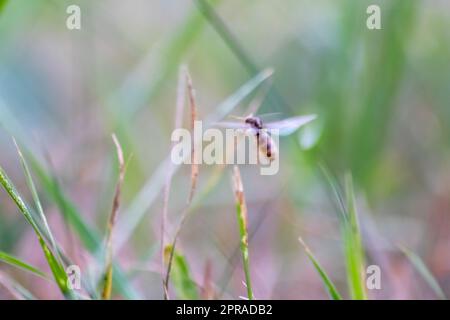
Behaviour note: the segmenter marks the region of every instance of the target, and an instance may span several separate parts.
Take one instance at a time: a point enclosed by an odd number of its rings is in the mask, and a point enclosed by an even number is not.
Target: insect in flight
[[[257,146],[261,154],[271,161],[275,160],[278,154],[278,152],[276,144],[271,136],[272,130],[276,129],[277,134],[281,136],[286,136],[293,133],[302,126],[314,120],[317,116],[314,114],[301,116],[297,116],[277,121],[266,123],[263,122],[262,117],[265,115],[259,116],[255,116],[251,114],[245,117],[238,117],[232,116],[232,117],[242,121],[238,122],[219,122],[217,125],[224,128],[243,129],[246,135],[248,135],[256,137]]]

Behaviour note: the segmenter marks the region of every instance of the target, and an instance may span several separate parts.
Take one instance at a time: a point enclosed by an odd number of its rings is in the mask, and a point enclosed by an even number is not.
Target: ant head
[[[260,118],[259,117],[249,116],[245,119],[245,123],[249,124],[254,127],[258,129],[262,129],[262,122]]]

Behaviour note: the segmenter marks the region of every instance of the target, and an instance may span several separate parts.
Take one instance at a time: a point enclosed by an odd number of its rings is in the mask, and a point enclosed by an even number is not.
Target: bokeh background
[[[348,297],[339,220],[334,198],[319,166],[326,166],[339,182],[347,171],[353,176],[367,263],[381,266],[382,289],[368,291],[371,299],[436,299],[433,291],[398,247],[405,246],[421,257],[446,294],[450,297],[450,2],[443,0],[340,0],[230,1],[84,0],[10,0],[0,13],[0,164],[30,204],[31,198],[11,136],[15,136],[34,162],[33,171],[43,205],[56,239],[88,279],[101,265],[101,258],[92,253],[95,247],[71,215],[75,211],[102,244],[117,179],[117,161],[110,134],[116,132],[129,159],[116,235],[116,257],[136,298],[162,299],[160,256],[162,189],[165,179],[163,163],[169,153],[174,119],[179,66],[188,66],[197,94],[200,119],[214,113],[218,104],[263,69],[273,67],[272,85],[260,112],[280,112],[284,117],[317,112],[319,120],[280,142],[281,168],[277,176],[260,176],[257,167],[242,167],[242,171],[249,212],[251,270],[255,295],[259,299],[328,299],[326,291],[297,239],[300,235],[309,245],[343,295]],[[245,295],[234,200],[230,179],[231,167],[201,166],[197,200],[177,244],[188,262],[192,278],[201,286],[208,282],[216,298],[236,299]],[[47,264],[32,231],[3,189],[0,193],[0,249],[48,271]],[[183,165],[175,175],[170,196],[168,238],[172,235],[189,192],[190,167]],[[14,279],[38,298],[62,298],[56,285],[0,263],[2,277]],[[72,3],[81,6],[81,30],[66,29],[66,7]],[[371,4],[380,5],[382,30],[366,29],[366,8]],[[234,113],[240,115],[252,97],[248,97]],[[10,294],[0,285],[0,298],[10,298]],[[115,290],[114,298],[127,298]]]

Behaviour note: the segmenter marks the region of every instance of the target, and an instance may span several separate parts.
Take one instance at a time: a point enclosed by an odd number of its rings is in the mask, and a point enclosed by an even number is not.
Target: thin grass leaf
[[[30,190],[40,219],[44,226],[46,234],[47,234],[51,244],[53,250],[56,254],[61,264],[62,261],[58,254],[58,251],[55,239],[51,231],[49,226],[41,204],[30,170],[25,158],[15,139],[13,137],[13,141],[15,145],[17,152],[19,156],[23,171],[24,171],[27,182],[28,187]]]
[[[98,300],[99,296],[96,289],[93,284],[89,278],[90,277],[81,277],[81,283],[83,288],[88,294],[90,298],[91,299]],[[58,244],[57,243],[58,248],[58,252],[65,266],[70,266],[75,264],[73,260],[69,258]],[[78,298],[80,298],[84,299],[84,298],[78,291],[77,294]]]
[[[113,230],[117,219],[117,215],[119,210],[120,204],[120,199],[122,186],[125,174],[125,164],[122,147],[114,133],[112,138],[116,148],[118,161],[119,165],[119,177],[116,186],[111,214],[108,223],[108,227],[106,245],[106,250],[107,254],[106,259],[106,269],[105,274],[104,285],[102,293],[102,298],[105,300],[109,300],[111,296],[112,288],[113,270],[113,266],[112,262],[113,258],[113,246],[112,242],[113,236]]]
[[[404,247],[400,247],[401,250],[409,260],[414,267],[417,271],[423,278],[433,291],[439,299],[446,300],[447,298],[444,292],[435,278],[429,269],[420,257],[412,251]]]
[[[46,194],[57,206],[64,219],[73,229],[83,244],[83,247],[96,257],[100,261],[104,259],[103,245],[102,238],[97,230],[87,223],[85,219],[74,203],[70,200],[54,175],[46,167],[42,162],[32,151],[29,141],[23,132],[15,114],[9,111],[9,110],[0,98],[1,125],[8,131],[13,132],[15,137],[21,137],[18,140],[23,149],[24,156],[29,160],[30,167],[37,177],[42,189]],[[140,294],[132,288],[123,271],[115,262],[114,264],[114,274],[113,283],[118,292],[128,299],[140,299]],[[97,283],[98,281],[93,280],[92,283]]]
[[[335,286],[326,273],[307,245],[306,245],[302,239],[303,238],[299,238],[299,241],[303,247],[308,257],[321,278],[324,285],[329,294],[331,299],[336,300],[342,300],[342,298]]]
[[[191,203],[195,192],[199,173],[199,167],[196,161],[197,155],[197,146],[200,141],[192,141],[191,158],[191,185],[188,203]],[[195,122],[197,119],[197,106],[195,94],[195,89],[193,88],[192,81],[191,77],[186,70],[187,85],[188,89],[188,93],[191,110],[191,134],[194,130]]]
[[[8,254],[8,253],[1,251],[0,252],[0,261],[2,261],[10,265],[21,269],[47,280],[50,280],[50,278],[46,273],[31,265],[25,262],[18,258]]]
[[[166,263],[168,263],[171,256],[173,260],[172,265],[171,277],[174,288],[179,299],[192,300],[199,299],[199,295],[197,286],[194,280],[191,278],[189,266],[185,257],[181,253],[176,250],[174,250],[172,246],[168,245],[164,250],[164,254]]]
[[[236,210],[238,223],[239,227],[240,241],[240,247],[242,256],[244,273],[245,273],[245,283],[247,290],[247,295],[249,300],[253,300],[254,296],[251,283],[250,268],[249,263],[248,240],[248,215],[243,186],[241,177],[240,172],[238,166],[234,166],[233,177],[233,187],[235,195],[236,203]]]
[[[39,237],[39,241],[42,248],[46,257],[48,263],[55,279],[61,291],[66,298],[72,299],[75,297],[73,293],[72,289],[69,288],[68,283],[69,283],[67,274],[64,268],[55,257],[52,252],[46,244],[42,237]]]
[[[91,227],[84,219],[84,218],[70,199],[68,198],[55,177],[48,173],[44,167],[32,153],[28,151],[26,153],[30,161],[31,166],[38,177],[43,188],[57,205],[64,219],[69,223],[80,239],[84,247],[97,258],[101,260],[104,255],[102,248],[102,241],[98,231]],[[127,299],[140,299],[139,295],[131,286],[121,268],[115,263],[113,263],[113,273],[114,271],[113,283],[114,287]],[[93,283],[98,283],[94,279]]]
[[[15,139],[13,138],[14,143],[16,147],[20,160],[23,169],[27,180],[27,184],[32,194],[38,214],[37,219],[34,220],[43,238],[44,242],[46,241],[50,242],[51,245],[59,264],[63,267],[64,266],[73,265],[72,261],[67,257],[63,251],[58,245],[50,229],[45,215],[42,206],[27,162],[24,156]],[[96,298],[96,294],[94,290],[93,291],[83,277],[82,282],[84,287],[89,294],[90,294],[91,298]],[[42,228],[42,224],[44,225]]]
[[[340,218],[345,222],[347,221],[347,212],[345,204],[344,198],[342,195],[341,189],[338,182],[324,163],[320,163],[319,167],[322,173],[325,177],[328,183],[331,188],[331,191],[335,197],[337,201],[337,205],[338,205],[337,211],[341,214]]]
[[[363,300],[367,299],[367,296],[365,280],[365,271],[364,254],[361,236],[355,203],[353,187],[351,175],[347,174],[345,178],[345,182],[347,202],[347,213],[348,221],[342,225],[342,229],[347,270],[347,279],[352,299],[359,300]]]
[[[164,268],[164,258],[166,230],[169,202],[170,192],[174,168],[173,163],[169,163],[167,173],[166,179],[163,191],[163,206],[161,222],[161,273],[164,293],[164,297],[168,297],[168,289],[165,281]],[[174,128],[176,129],[181,128],[185,104],[186,79],[186,69],[184,66],[180,68],[179,72],[177,90],[177,95],[175,115],[175,121]],[[175,146],[175,142],[172,142],[171,149]]]
[[[356,99],[361,107],[355,114],[353,109],[346,108],[355,115],[354,120],[347,126],[353,126],[350,137],[351,149],[350,164],[356,179],[362,183],[369,184],[372,170],[379,165],[380,154],[386,147],[388,129],[395,117],[390,116],[397,111],[398,105],[395,100],[401,91],[404,74],[408,66],[406,62],[409,55],[411,46],[414,42],[415,26],[420,10],[420,1],[387,1],[383,7],[384,20],[383,29],[390,31],[383,34],[379,34],[368,42],[365,50],[371,53],[366,56],[367,61],[360,74],[365,74],[364,87],[369,89],[360,96],[352,94],[352,99]],[[347,57],[346,63],[342,65],[343,71],[348,68],[349,63],[356,58],[358,41],[355,41],[353,48],[346,46],[342,47],[343,54]],[[329,116],[333,123],[341,124],[348,116],[341,107],[336,108],[333,100],[333,109],[338,113],[343,113],[340,117]],[[364,2],[358,0],[358,5],[350,0],[346,9],[349,14],[354,13],[358,15],[354,10],[364,6]],[[365,29],[357,27],[358,19],[352,19],[354,23],[350,32],[361,32]],[[351,91],[344,89],[343,94],[349,96]],[[350,83],[341,77],[340,83],[345,84]],[[354,55],[348,55],[351,51]]]
[[[346,264],[347,280],[351,298],[358,300],[363,300],[367,299],[367,295],[365,281],[365,270],[364,253],[355,202],[351,174],[345,175],[345,197],[340,186],[325,164],[321,164],[320,168],[332,190],[337,202],[337,209],[340,214],[338,217],[340,218],[341,232],[343,243],[345,260]]]
[[[32,227],[35,232],[48,263],[51,270],[58,286],[63,294],[67,298],[73,298],[74,296],[72,290],[69,289],[68,285],[68,281],[67,275],[62,265],[57,260],[52,252],[47,245],[41,233],[30,212],[21,197],[16,190],[14,186],[7,176],[3,169],[0,166],[0,182],[8,194],[15,203],[19,210],[23,215],[27,221]]]
[[[181,215],[180,221],[175,232],[174,239],[171,246],[172,252],[170,253],[165,281],[163,282],[164,286],[164,298],[168,300],[168,288],[172,262],[174,255],[178,238],[181,230],[188,216],[192,202],[196,189],[199,171],[199,167],[197,161],[196,162],[198,144],[201,142],[193,140],[191,148],[191,183],[189,195],[186,205]],[[194,88],[193,90],[192,80],[189,74],[186,69],[186,79],[189,96],[190,105],[191,109],[191,134],[194,130],[195,121],[197,120],[197,107]]]
[[[45,241],[45,237],[39,230],[39,223],[33,219],[36,225],[37,229],[36,233],[40,236],[39,241],[46,257],[47,261],[58,284],[63,294],[68,298],[73,298],[74,296],[72,291],[68,286],[68,277],[65,271],[64,265],[59,253],[55,240],[50,229],[45,215],[38,195],[36,189],[32,176],[25,158],[22,153],[15,139],[13,138],[20,160],[27,182],[27,184],[32,194],[33,199],[41,221],[44,225],[46,234],[49,239],[53,249],[53,251],[49,249]]]

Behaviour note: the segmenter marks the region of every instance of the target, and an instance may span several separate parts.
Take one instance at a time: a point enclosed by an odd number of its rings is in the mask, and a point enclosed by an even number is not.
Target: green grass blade
[[[342,298],[335,286],[326,273],[307,245],[304,242],[300,237],[299,240],[305,251],[308,257],[321,278],[324,285],[329,294],[331,299],[336,300],[342,300]]]
[[[64,219],[69,223],[80,239],[86,249],[100,259],[103,257],[101,237],[97,231],[86,223],[83,217],[71,200],[67,197],[57,181],[57,179],[48,173],[43,166],[32,153],[27,152],[28,157],[31,161],[30,162],[31,166],[36,173],[43,187],[51,198],[55,202],[63,216]],[[114,272],[113,282],[114,288],[127,299],[139,299],[139,295],[131,286],[121,268],[115,263],[113,263],[113,274]]]
[[[2,167],[0,167],[0,183],[1,183],[8,194],[14,202],[18,208],[25,218],[35,230],[37,232],[38,232],[38,228],[33,219],[32,215],[31,215],[22,199],[19,195],[15,189],[15,188],[7,176]]]
[[[234,166],[233,179],[233,185],[235,194],[236,202],[236,210],[238,223],[239,227],[240,243],[240,248],[242,256],[244,273],[245,274],[248,299],[253,301],[254,297],[251,282],[250,270],[249,261],[248,238],[248,213],[246,204],[244,191],[242,181],[240,173],[238,166]]]
[[[348,283],[352,299],[361,300],[367,299],[367,296],[365,280],[365,272],[364,253],[355,202],[352,180],[349,174],[345,178],[345,184],[347,200],[347,213],[348,221],[344,222],[342,228],[344,243],[344,248],[346,260],[347,274]]]
[[[345,197],[340,186],[340,185],[325,165],[321,165],[320,167],[335,197],[338,204],[338,208],[341,227],[341,234],[343,243],[345,260],[346,264],[347,280],[351,298],[358,300],[363,300],[367,299],[367,294],[365,280],[365,261],[361,235],[355,202],[352,179],[350,174],[345,175]]]
[[[413,43],[416,18],[420,9],[420,1],[390,1],[383,5],[383,31],[376,35],[371,35],[365,49],[369,54],[365,57],[366,61],[364,69],[360,71],[367,78],[362,81],[369,90],[359,97],[352,97],[359,100],[360,110],[352,111],[355,115],[351,137],[351,156],[350,163],[356,180],[369,185],[372,169],[377,166],[380,155],[388,140],[387,136],[391,123],[395,118],[390,116],[397,111],[398,105],[395,100],[401,89],[405,70],[407,70],[407,58],[410,53],[410,47]],[[359,28],[354,25],[353,29],[361,31],[366,28]],[[346,120],[342,119],[332,119],[338,123]],[[350,6],[354,7],[354,1],[349,1]],[[351,52],[347,46],[344,52]]]
[[[247,295],[249,300],[253,300],[254,298],[251,282],[250,270],[249,266],[249,262],[248,243],[247,244],[248,234],[245,219],[242,213],[241,206],[237,203],[236,209],[238,220],[240,239],[240,246],[243,262],[243,266],[246,280],[245,284],[247,288]]]
[[[171,280],[177,294],[178,298],[186,300],[192,300],[199,299],[199,295],[197,286],[195,282],[190,275],[190,271],[189,266],[185,257],[179,252],[176,249],[173,254],[173,258],[171,272]],[[170,255],[172,251],[172,245],[167,245],[164,251],[165,260],[168,261]]]
[[[49,239],[53,250],[56,254],[58,259],[62,264],[62,261],[58,254],[58,251],[55,239],[50,229],[39,198],[29,167],[15,139],[13,139],[19,156],[20,160],[27,182],[27,184],[31,192],[35,205],[37,211],[41,220],[44,225],[45,231],[47,234]]]
[[[433,291],[439,299],[446,300],[447,298],[444,292],[435,278],[429,269],[420,257],[409,249],[402,247],[400,248],[405,255],[410,261],[411,263],[417,271],[423,278]]]
[[[0,166],[0,182],[3,186],[20,211],[28,222],[33,228],[41,246],[50,268],[52,272],[58,286],[63,294],[67,298],[73,298],[73,292],[68,287],[67,275],[63,267],[54,256],[52,252],[49,248],[45,242],[43,237],[38,227],[26,205],[12,183],[7,176],[3,169]]]
[[[10,265],[21,269],[27,271],[31,273],[47,280],[51,279],[50,278],[46,273],[27,263],[18,258],[8,254],[8,253],[1,251],[0,252],[0,261],[2,261]]]
[[[73,299],[75,296],[72,290],[68,286],[68,277],[63,265],[57,260],[52,252],[46,244],[42,237],[38,236],[39,241],[42,248],[46,257],[48,263],[55,279],[61,291],[66,298]]]

